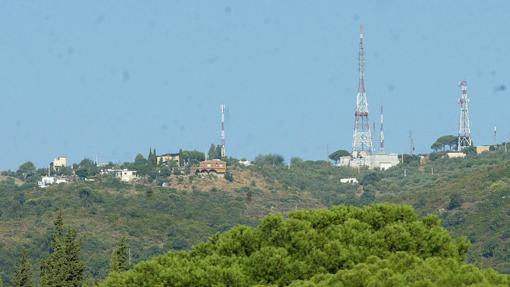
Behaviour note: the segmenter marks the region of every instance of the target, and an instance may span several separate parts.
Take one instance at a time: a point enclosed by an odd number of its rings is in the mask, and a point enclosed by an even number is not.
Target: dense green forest
[[[213,236],[207,243],[200,244],[187,252],[172,252],[139,264],[131,270],[123,273],[113,272],[100,286],[110,287],[131,286],[329,286],[509,286],[510,277],[498,274],[492,270],[481,270],[471,265],[463,263],[468,246],[465,238],[453,239],[440,224],[440,220],[435,216],[419,218],[410,207],[396,205],[375,205],[362,208],[343,206],[325,209],[291,212],[285,221],[281,215],[269,215],[256,228],[238,226],[225,233]]]
[[[405,203],[413,206],[419,215],[437,214],[445,227],[455,237],[466,236],[472,245],[466,256],[468,262],[482,268],[491,267],[503,273],[510,273],[510,187],[510,155],[498,150],[483,155],[470,155],[464,159],[448,159],[441,157],[441,153],[431,155],[427,162],[416,156],[404,156],[404,164],[386,171],[355,170],[335,167],[326,161],[305,161],[295,157],[287,164],[276,155],[258,157],[253,166],[245,167],[230,159],[233,181],[172,174],[169,187],[162,187],[153,183],[141,185],[122,183],[110,177],[96,177],[94,181],[83,181],[41,189],[32,181],[21,181],[5,175],[0,183],[0,269],[4,282],[11,282],[19,257],[26,251],[31,260],[34,277],[39,277],[40,262],[47,257],[51,247],[51,237],[54,231],[53,221],[60,211],[68,225],[74,228],[81,243],[81,257],[85,264],[85,277],[94,280],[105,278],[110,268],[110,259],[116,244],[125,237],[130,253],[130,259],[133,264],[170,251],[187,250],[220,232],[224,232],[239,224],[256,226],[269,212],[286,216],[293,210],[326,207],[343,204],[359,206],[381,202]],[[311,277],[299,284],[327,284],[358,270],[354,268],[325,278]],[[389,264],[398,257],[386,257],[363,262],[370,268]],[[425,258],[414,258],[417,269],[438,268],[436,264]],[[340,178],[357,177],[360,185],[340,184]],[[466,268],[460,263],[450,268]],[[392,268],[391,272],[402,273]]]

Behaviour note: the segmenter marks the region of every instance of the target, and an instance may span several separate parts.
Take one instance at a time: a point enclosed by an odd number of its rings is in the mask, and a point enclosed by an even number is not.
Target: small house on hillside
[[[199,166],[195,168],[195,174],[210,174],[223,175],[225,174],[227,170],[227,166],[226,162],[218,159],[214,159],[212,160],[207,160],[200,162]]]
[[[66,178],[60,177],[47,176],[43,176],[39,182],[38,180],[38,186],[41,188],[45,188],[51,185],[56,184],[64,184],[68,183],[68,180]]]
[[[351,178],[344,178],[340,179],[341,184],[342,183],[351,184],[358,184],[358,182],[357,178],[353,177]]]
[[[166,164],[172,161],[176,162],[177,165],[180,165],[180,154],[178,153],[167,153],[165,154],[164,154],[157,156],[156,157],[157,164],[160,165]]]
[[[138,178],[137,173],[136,171],[125,169],[104,169],[99,173],[102,175],[112,175],[120,180],[120,181],[128,183],[133,181]]]
[[[479,154],[486,152],[489,152],[490,150],[490,146],[476,146],[476,153]]]
[[[447,157],[451,159],[456,158],[465,158],[466,156],[466,154],[462,152],[448,152],[447,155]]]
[[[137,177],[137,172],[132,170],[122,169],[123,170],[119,170],[115,171],[115,176],[121,180],[123,182],[130,182],[136,179]]]

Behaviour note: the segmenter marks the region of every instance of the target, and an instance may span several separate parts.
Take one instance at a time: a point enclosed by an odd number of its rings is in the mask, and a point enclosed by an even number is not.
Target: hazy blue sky
[[[386,149],[393,152],[409,151],[409,129],[413,131],[418,151],[428,151],[431,143],[440,135],[457,133],[459,80],[468,80],[475,143],[493,143],[493,126],[498,126],[499,139],[508,138],[510,132],[509,109],[510,42],[509,31],[510,1],[311,1],[210,1],[12,1],[0,0],[0,164],[0,168],[15,168],[24,161],[31,160],[41,167],[62,153],[73,161],[98,156],[100,161],[131,161],[139,151],[146,154],[152,145],[159,152],[176,152],[180,148],[206,151],[212,142],[219,142],[219,104],[225,102],[228,110],[226,125],[228,155],[251,158],[261,153],[280,153],[286,157],[299,156],[308,159],[324,159],[328,150],[351,147],[357,75],[358,27],[362,23],[366,26],[367,92],[372,120],[378,120],[380,103],[385,109]]]

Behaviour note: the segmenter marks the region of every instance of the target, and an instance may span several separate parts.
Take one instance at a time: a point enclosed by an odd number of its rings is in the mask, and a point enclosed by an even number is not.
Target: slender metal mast
[[[379,149],[381,153],[383,153],[385,152],[384,147],[384,120],[383,111],[383,107],[381,104],[380,117],[380,147]]]
[[[410,148],[410,154],[413,155],[414,155],[415,149],[414,139],[411,129],[409,132]]]
[[[221,158],[225,158],[226,157],[225,142],[225,131],[224,124],[225,116],[224,118],[225,109],[225,105],[223,104],[220,105],[221,117]]]
[[[364,68],[365,63],[364,62],[365,55],[364,54],[363,39],[364,35],[363,28],[361,25],[360,30],[359,55],[359,79],[355,113],[355,120],[352,149],[353,153],[353,156],[359,156],[361,152],[371,154],[373,150],[371,133],[370,130],[370,124],[368,116],[368,102],[365,89]]]
[[[469,99],[467,91],[467,81],[462,80],[459,85],[461,89],[461,95],[459,100],[460,110],[459,128],[457,150],[461,151],[466,148],[472,146],[471,125],[470,121],[469,106]]]

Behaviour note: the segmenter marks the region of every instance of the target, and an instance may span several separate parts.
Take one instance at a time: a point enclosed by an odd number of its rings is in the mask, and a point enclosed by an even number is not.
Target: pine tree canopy
[[[436,216],[418,217],[412,208],[407,206],[382,204],[363,207],[339,206],[325,209],[298,211],[289,214],[287,220],[278,215],[269,215],[255,228],[238,226],[222,234],[214,236],[207,242],[196,246],[189,252],[172,252],[139,264],[127,272],[111,274],[100,286],[308,286],[496,286],[508,286],[510,279],[491,270],[481,270],[464,262],[468,246],[466,238],[454,239],[445,230]]]

